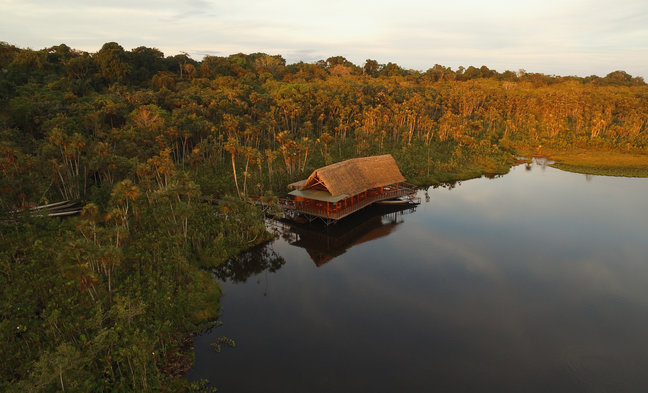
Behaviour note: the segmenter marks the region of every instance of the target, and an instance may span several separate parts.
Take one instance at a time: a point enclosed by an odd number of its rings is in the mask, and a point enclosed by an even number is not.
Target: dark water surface
[[[454,188],[430,189],[415,212],[389,213],[375,209],[364,211],[363,216],[325,231],[302,228],[284,232],[276,241],[230,262],[217,272],[223,289],[221,326],[196,339],[196,364],[187,377],[191,380],[207,378],[222,392],[648,392],[648,180],[580,175],[534,165],[530,170],[520,165],[501,178],[468,180]],[[235,340],[236,348],[225,347],[218,354],[208,345],[222,335]]]

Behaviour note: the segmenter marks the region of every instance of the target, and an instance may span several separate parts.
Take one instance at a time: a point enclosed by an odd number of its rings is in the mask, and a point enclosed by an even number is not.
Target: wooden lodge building
[[[290,198],[280,200],[280,204],[290,215],[306,217],[310,221],[319,218],[323,220],[327,225],[347,216],[375,202],[407,196],[412,197],[416,192],[415,187],[404,183],[405,179],[401,173],[394,159],[390,154],[351,159],[326,166],[315,170],[307,179],[293,183],[287,187],[295,189],[289,193]]]

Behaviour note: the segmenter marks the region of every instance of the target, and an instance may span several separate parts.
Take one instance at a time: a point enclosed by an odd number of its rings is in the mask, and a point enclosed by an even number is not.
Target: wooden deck
[[[319,202],[307,204],[297,202],[293,199],[281,198],[278,201],[278,206],[282,208],[288,217],[295,217],[301,215],[311,219],[321,218],[327,224],[332,223],[358,211],[376,202],[396,198],[409,196],[413,199],[416,192],[416,186],[408,185],[377,192],[371,190],[353,197],[353,202],[344,207],[342,203],[336,204],[334,207],[331,203]],[[257,203],[262,204],[259,200]]]

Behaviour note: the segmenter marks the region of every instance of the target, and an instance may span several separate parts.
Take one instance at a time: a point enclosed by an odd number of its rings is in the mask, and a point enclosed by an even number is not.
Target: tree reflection
[[[317,266],[321,266],[347,251],[351,247],[386,236],[393,232],[397,226],[404,222],[403,215],[415,211],[415,206],[371,206],[331,226],[315,222],[308,224],[298,224],[286,221],[269,221],[267,227],[275,236],[294,246],[304,248]],[[287,262],[274,250],[272,241],[253,248],[230,259],[210,271],[218,280],[238,283],[247,281],[251,277],[266,272],[276,272]]]
[[[253,248],[234,257],[229,259],[212,270],[214,276],[223,281],[240,282],[244,282],[250,277],[261,273],[265,271],[274,272],[280,269],[285,263],[285,259],[279,255],[272,247],[272,241]]]
[[[437,184],[431,185],[432,189],[436,189],[443,188],[450,190],[451,190],[461,185],[462,181],[449,181],[447,182],[441,182]]]

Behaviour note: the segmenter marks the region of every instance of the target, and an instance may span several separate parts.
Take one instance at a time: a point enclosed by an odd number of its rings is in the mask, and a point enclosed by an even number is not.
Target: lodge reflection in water
[[[403,215],[415,212],[415,205],[405,206],[371,206],[353,216],[339,222],[331,226],[315,223],[301,224],[285,221],[273,221],[269,223],[269,229],[273,231],[277,237],[281,237],[291,245],[305,249],[315,265],[319,267],[343,254],[351,247],[387,236],[405,221]],[[250,277],[265,271],[274,272],[280,269],[285,263],[284,258],[277,254],[273,248],[273,242],[269,242],[262,245],[255,247],[228,260],[211,271],[221,281],[244,282]]]
[[[416,211],[414,206],[389,207],[373,206],[353,216],[339,222],[335,225],[327,227],[322,225],[284,224],[283,238],[294,246],[300,247],[305,249],[313,262],[319,267],[341,255],[354,246],[387,236],[405,221],[402,215]]]

